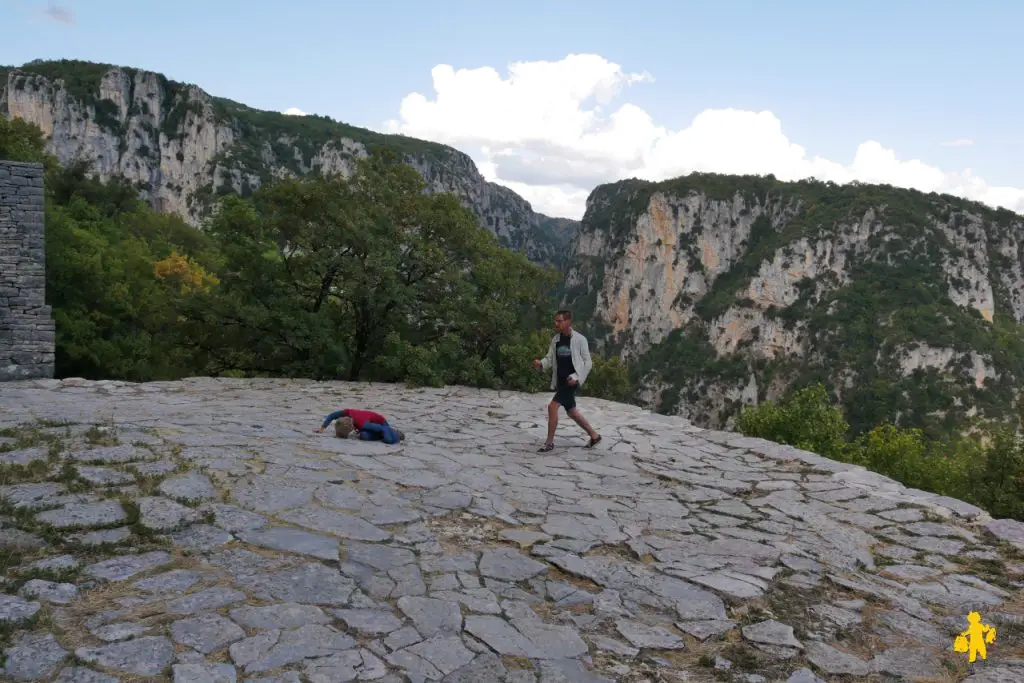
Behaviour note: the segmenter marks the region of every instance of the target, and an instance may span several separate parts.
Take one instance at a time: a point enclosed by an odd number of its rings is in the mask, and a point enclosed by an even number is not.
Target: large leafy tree
[[[8,119],[0,115],[0,159],[21,162],[41,162],[51,167],[56,165],[56,160],[45,151],[46,140],[42,132],[38,127],[19,118]]]
[[[411,373],[419,381],[442,382],[463,376],[494,376],[493,360],[503,336],[525,324],[553,283],[553,274],[499,247],[493,235],[479,226],[474,215],[450,195],[426,193],[418,172],[384,153],[360,162],[350,177],[334,176],[282,181],[262,187],[248,200],[227,197],[208,227],[221,252],[218,290],[195,300],[191,318],[194,342],[211,358],[215,370],[357,379],[404,379]]]
[[[214,283],[191,255],[206,253],[207,241],[176,216],[157,214],[137,198],[136,189],[117,181],[102,183],[85,175],[82,166],[75,164],[49,172],[47,179],[48,196],[46,209],[47,299],[53,308],[57,331],[56,356],[57,376],[79,376],[96,379],[114,377],[138,381],[172,379],[188,373],[196,363],[181,341],[178,317],[196,287],[206,287]]]
[[[62,167],[46,150],[46,140],[40,128],[21,119],[0,117],[0,159],[43,163],[46,173],[46,294],[56,322],[56,376],[80,376],[93,379],[112,378],[135,380],[171,379],[189,373],[196,363],[179,341],[177,320],[183,301],[191,296],[192,289],[181,289],[183,263],[194,281],[196,274],[202,287],[210,284],[200,263],[192,259],[209,247],[209,240],[176,216],[158,214],[138,198],[138,188],[118,178],[104,183],[89,175],[89,159],[79,158]],[[178,258],[161,269],[156,265],[173,255]]]

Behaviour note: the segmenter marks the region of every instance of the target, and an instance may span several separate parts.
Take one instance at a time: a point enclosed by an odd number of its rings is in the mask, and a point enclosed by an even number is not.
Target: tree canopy
[[[883,423],[856,437],[850,439],[850,427],[838,406],[833,404],[823,384],[815,384],[799,390],[782,402],[769,401],[743,410],[739,420],[739,429],[746,436],[758,437],[810,451],[831,459],[858,465],[891,478],[907,486],[948,496],[978,505],[995,517],[1006,517],[1024,520],[1024,439],[1006,426],[997,426],[976,434],[967,434],[940,440],[926,438],[922,430]]]

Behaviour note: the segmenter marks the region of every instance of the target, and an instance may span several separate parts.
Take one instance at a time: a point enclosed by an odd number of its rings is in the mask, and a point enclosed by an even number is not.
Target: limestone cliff
[[[593,192],[571,258],[568,299],[592,324],[594,337],[632,362],[642,382],[641,398],[651,407],[682,414],[706,427],[730,426],[741,405],[779,397],[788,387],[823,379],[837,392],[855,428],[893,419],[902,424],[957,423],[977,414],[994,418],[1005,416],[1015,407],[1018,381],[1024,377],[1024,340],[1019,324],[1024,318],[1024,217],[956,198],[879,186],[779,182],[772,178],[694,175],[658,184],[632,180],[599,187]]]
[[[431,191],[455,193],[505,245],[539,261],[562,265],[575,225],[535,213],[528,202],[509,189],[486,181],[468,156],[448,147],[401,136],[382,135],[320,116],[294,117],[256,109],[208,94],[196,86],[172,81],[160,74],[137,69],[76,61],[32,62],[20,67],[0,67],[0,114],[34,123],[49,137],[49,150],[65,163],[80,155],[92,158],[94,170],[104,178],[120,175],[138,184],[144,197],[158,210],[178,213],[196,225],[213,207],[218,196],[234,193],[247,195],[271,178],[301,175],[314,171],[348,174],[354,161],[383,146],[401,152],[421,173]]]

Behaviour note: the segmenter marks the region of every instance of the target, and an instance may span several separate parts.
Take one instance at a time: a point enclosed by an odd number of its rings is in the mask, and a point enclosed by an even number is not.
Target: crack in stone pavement
[[[260,682],[432,681],[486,683],[745,681],[1024,681],[1024,534],[1020,522],[994,519],[964,502],[905,488],[888,478],[800,450],[601,400],[585,399],[587,415],[605,439],[591,451],[581,430],[565,421],[552,452],[541,454],[546,396],[450,387],[439,389],[304,380],[197,378],[140,384],[74,379],[0,383],[0,634],[4,656],[0,679],[95,683],[121,681]],[[366,407],[385,413],[408,437],[398,445],[371,443],[314,433],[323,415],[339,407]],[[952,645],[972,609],[1000,630],[986,661],[970,664]]]

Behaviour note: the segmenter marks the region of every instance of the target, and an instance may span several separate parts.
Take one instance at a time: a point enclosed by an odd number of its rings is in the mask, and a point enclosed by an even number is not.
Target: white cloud
[[[297,116],[306,116],[307,113],[295,107],[291,107],[283,112],[284,115]]]
[[[772,112],[706,108],[683,130],[671,130],[656,123],[647,112],[627,101],[614,109],[610,105],[628,86],[655,81],[649,73],[629,73],[598,55],[575,54],[558,61],[517,62],[509,65],[507,78],[491,67],[457,70],[446,64],[432,69],[434,98],[411,92],[401,102],[399,119],[386,122],[386,130],[452,145],[472,155],[486,178],[507,186],[528,199],[537,210],[550,215],[578,218],[583,214],[586,197],[596,184],[632,177],[660,180],[698,171],[740,174],[773,174],[783,181],[812,177],[842,183],[858,180],[953,194],[1024,212],[1024,189],[991,186],[970,171],[947,172],[918,160],[904,160],[875,140],[862,142],[849,164],[807,155],[804,148],[788,139],[779,120]],[[957,140],[953,144],[964,145],[971,141]]]
[[[963,138],[950,141],[940,142],[941,146],[948,147],[960,147],[971,146],[974,144],[973,140]]]

